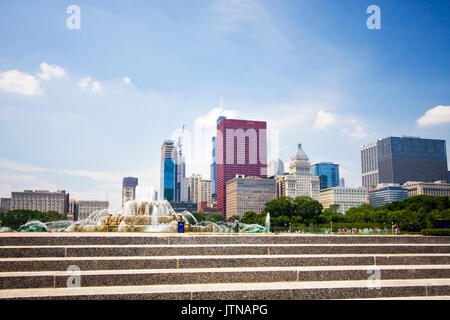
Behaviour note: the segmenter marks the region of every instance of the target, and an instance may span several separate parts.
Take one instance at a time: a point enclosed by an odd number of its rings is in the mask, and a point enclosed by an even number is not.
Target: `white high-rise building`
[[[293,197],[293,198],[304,195],[312,198],[315,200],[319,200],[320,188],[320,184],[319,177],[311,175],[311,164],[308,157],[303,150],[300,143],[298,144],[297,153],[293,156],[291,158],[289,165],[289,174],[286,174],[275,177],[277,197],[286,196]]]
[[[186,169],[185,170],[186,166],[185,158],[182,154],[180,163],[181,162],[178,166],[178,177],[177,177],[179,185],[179,193],[180,193],[179,197],[179,201],[184,202],[188,201],[188,178],[186,178],[186,173],[185,175]]]
[[[270,161],[268,165],[267,174],[268,177],[273,177],[281,175],[285,174],[284,173],[284,165],[282,160],[280,159],[272,160],[274,159],[270,160]]]
[[[338,209],[337,211],[343,214],[349,209],[353,207],[358,207],[364,204],[368,203],[368,195],[367,190],[363,187],[356,188],[344,187],[335,187],[331,188],[320,190],[320,202],[325,210],[334,204],[339,205]]]

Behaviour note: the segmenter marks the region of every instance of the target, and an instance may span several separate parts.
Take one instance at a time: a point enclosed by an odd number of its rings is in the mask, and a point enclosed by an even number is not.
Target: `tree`
[[[192,214],[196,219],[199,222],[205,221],[206,219],[205,213],[199,212],[192,212]]]
[[[214,213],[210,215],[206,220],[212,222],[223,222],[223,218],[221,213]]]
[[[294,199],[295,208],[296,214],[303,218],[303,223],[311,225],[316,224],[321,222],[319,217],[322,213],[323,206],[318,201],[311,198],[307,196],[299,196]]]
[[[227,218],[227,222],[232,222],[233,224],[236,219],[239,221],[240,221],[241,217],[237,215],[234,215],[228,219]]]
[[[331,215],[340,214],[339,210],[338,212],[340,206],[338,205],[340,204],[331,204],[330,207],[323,210],[323,215]]]
[[[67,220],[67,215],[58,213],[54,211],[44,212],[35,211],[18,209],[19,210],[14,210],[6,212],[0,213],[0,217],[1,225],[5,227],[9,227],[14,230],[16,230],[22,225],[32,220],[38,220],[42,222],[56,221],[61,220]]]
[[[247,224],[259,224],[258,214],[256,212],[252,211],[248,211],[244,213],[240,221],[241,222]]]

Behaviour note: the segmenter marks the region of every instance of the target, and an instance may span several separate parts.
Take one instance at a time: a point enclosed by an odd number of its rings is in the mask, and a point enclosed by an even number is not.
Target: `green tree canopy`
[[[208,217],[206,220],[212,222],[222,222],[224,221],[221,213],[214,213],[209,216]]]
[[[206,219],[205,213],[199,212],[192,212],[192,214],[196,219],[199,222],[205,221]]]
[[[378,208],[365,204],[358,207],[351,208],[344,214],[339,213],[335,204],[324,210],[320,203],[306,196],[302,196],[295,198],[283,197],[275,199],[267,203],[260,217],[259,224],[263,224],[266,212],[270,212],[271,218],[271,223],[274,225],[279,224],[283,225],[288,223],[300,225],[310,225],[337,223],[342,223],[358,225],[360,227],[364,225],[371,226],[378,226],[390,228],[392,223],[397,224],[401,230],[408,231],[418,231],[425,229],[434,228],[437,219],[446,219],[450,220],[450,198],[447,196],[436,197],[438,196],[420,195],[422,196],[411,197],[401,201],[393,202]]]
[[[63,220],[67,220],[67,215],[58,213],[54,211],[44,212],[35,211],[18,209],[19,210],[14,210],[0,213],[0,225],[5,227],[9,227],[14,230],[16,230],[22,225],[32,220],[38,220],[45,223],[45,222]]]

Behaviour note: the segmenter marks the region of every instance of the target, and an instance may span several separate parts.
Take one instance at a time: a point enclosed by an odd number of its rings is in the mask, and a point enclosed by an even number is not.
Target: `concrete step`
[[[17,289],[0,290],[0,299],[79,299],[83,300],[90,299],[162,299],[193,300],[226,299],[239,300],[262,299],[300,299],[304,300],[317,299],[338,299],[391,297],[450,296],[450,279],[409,279],[407,280],[379,280],[379,288],[374,288],[367,280],[335,281],[295,281],[251,283],[218,283],[196,284],[166,285],[91,287],[69,288],[51,288]]]
[[[406,297],[387,297],[369,298],[349,299],[340,299],[343,300],[450,300],[450,296],[410,296]]]
[[[96,270],[79,272],[82,287],[112,286],[154,285],[177,284],[222,283],[248,283],[294,281],[327,281],[350,280],[367,280],[376,271],[383,280],[392,279],[416,279],[445,278],[450,279],[450,265],[436,265],[426,266],[420,265],[398,266],[333,266],[311,267],[274,267],[230,268],[169,269]],[[60,288],[67,287],[67,280],[75,274],[65,271],[43,271],[38,272],[0,272],[0,289],[33,288]]]
[[[186,255],[253,255],[302,254],[383,254],[406,253],[450,253],[450,244],[346,244],[221,244],[203,244],[199,245],[115,245],[41,246],[6,246],[0,247],[0,257],[4,258],[11,257],[80,257],[121,256],[163,256]]]
[[[50,257],[28,258],[0,258],[0,272],[29,271],[66,271],[69,266],[73,265],[77,266],[82,270],[113,270],[136,269],[171,269],[204,268],[249,267],[309,266],[381,265],[441,265],[450,264],[450,254],[321,254],[317,255],[311,254],[304,255],[222,255],[188,256],[156,256],[102,257]]]
[[[444,237],[411,235],[392,236],[384,235],[360,235],[356,236],[348,235],[322,235],[289,233],[275,234],[270,233],[266,234],[219,234],[201,233],[171,234],[134,233],[22,233],[14,232],[16,233],[0,233],[0,246],[53,245],[104,245],[149,244],[263,244],[367,244],[386,244],[390,243],[403,244],[407,243],[414,244],[424,243],[433,244],[450,244],[450,237]]]

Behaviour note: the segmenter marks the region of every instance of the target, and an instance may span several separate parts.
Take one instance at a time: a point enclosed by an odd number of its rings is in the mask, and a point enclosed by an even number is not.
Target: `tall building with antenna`
[[[178,157],[177,167],[176,184],[175,201],[182,202],[188,201],[188,181],[186,177],[186,166],[185,159],[182,152],[183,140],[183,136],[185,125],[183,124],[180,135],[178,139],[177,145]]]

